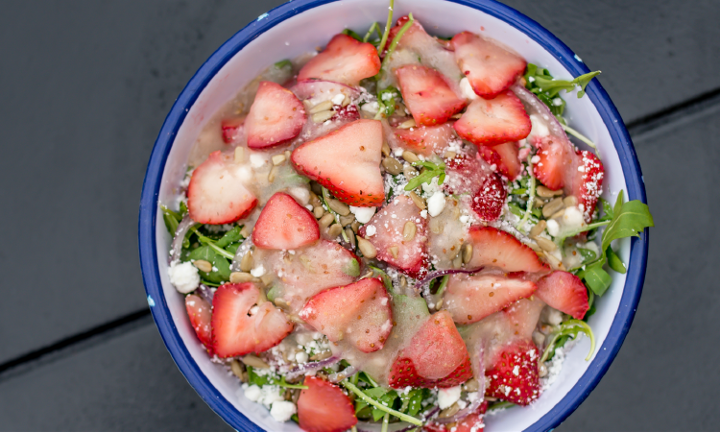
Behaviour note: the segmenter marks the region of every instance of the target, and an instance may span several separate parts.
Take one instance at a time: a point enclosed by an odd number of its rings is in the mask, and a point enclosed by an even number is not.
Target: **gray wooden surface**
[[[197,396],[176,368],[148,314],[137,258],[136,228],[140,190],[147,161],[158,130],[176,96],[203,61],[242,26],[281,1],[162,1],[158,0],[64,1],[4,0],[0,17],[0,116],[3,156],[0,161],[0,201],[3,205],[2,230],[5,246],[0,252],[3,300],[0,304],[0,430],[224,430],[229,429]],[[720,331],[713,321],[720,306],[717,294],[718,234],[714,222],[720,212],[719,165],[720,61],[720,2],[713,0],[685,2],[679,0],[578,2],[569,0],[524,1],[505,2],[539,22],[566,42],[592,68],[604,71],[600,79],[632,131],[657,227],[652,231],[648,275],[635,322],[614,364],[590,398],[557,430],[718,430],[720,421],[715,401],[720,378],[714,371],[720,360]]]

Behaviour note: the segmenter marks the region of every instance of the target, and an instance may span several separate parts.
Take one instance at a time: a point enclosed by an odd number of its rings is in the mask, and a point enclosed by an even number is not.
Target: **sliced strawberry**
[[[354,206],[381,206],[384,199],[384,181],[379,167],[382,155],[381,150],[383,142],[383,130],[381,122],[376,120],[357,120],[338,129],[325,136],[303,144],[293,151],[291,159],[297,170],[329,189],[337,199]]]
[[[421,217],[420,210],[409,197],[402,195],[396,197],[374,215],[368,223],[360,228],[360,235],[372,243],[377,250],[377,259],[384,261],[398,268],[413,278],[417,278],[426,271],[427,249],[427,220]],[[404,228],[407,223],[415,224],[415,236],[409,240],[404,239]],[[374,227],[375,234],[369,236],[367,231],[370,226]]]
[[[395,26],[391,28],[388,37],[386,45],[383,50],[383,56],[385,55],[389,46],[397,34],[401,29],[409,20],[409,16],[406,15],[398,19]],[[402,39],[405,39],[407,35],[420,30],[425,31],[416,19],[413,24],[404,34],[399,43],[402,43]]]
[[[393,388],[403,388],[408,386],[430,388],[434,387],[443,388],[456,386],[465,382],[473,375],[469,357],[465,344],[455,326],[450,315],[447,311],[439,311],[428,318],[413,337],[408,345],[400,351],[391,368],[389,376],[389,385]]]
[[[577,152],[576,162],[577,168],[573,171],[572,190],[571,194],[577,198],[579,208],[583,213],[585,222],[589,224],[592,220],[592,216],[594,212],[600,195],[602,191],[602,186],[604,178],[604,168],[602,162],[591,152],[584,150]]]
[[[231,155],[224,155],[219,150],[210,154],[207,159],[194,170],[187,190],[189,214],[193,221],[204,224],[225,224],[234,222],[247,216],[257,204],[257,200],[241,181],[244,177],[242,171],[243,167],[235,164]]]
[[[255,99],[250,109],[245,122],[248,147],[254,149],[260,149],[287,144],[300,134],[307,119],[303,105],[292,92],[273,82],[263,81],[259,86]]]
[[[350,104],[344,107],[336,105],[333,106],[333,110],[337,113],[330,119],[334,121],[337,120],[347,122],[349,122],[357,120],[361,117],[359,112],[357,106],[353,104]]]
[[[507,197],[507,192],[505,184],[497,174],[491,172],[483,181],[479,189],[472,198],[471,207],[480,218],[482,220],[488,222],[494,221],[499,218],[502,213]]]
[[[471,268],[483,266],[496,267],[506,272],[546,272],[550,269],[541,262],[535,252],[529,247],[523,244],[511,234],[492,227],[472,227],[469,232],[473,246],[473,255],[467,266]]]
[[[495,165],[497,171],[510,180],[514,180],[522,172],[522,164],[519,158],[519,144],[516,142],[508,142],[495,146],[478,146],[478,153],[489,165]]]
[[[536,155],[537,159],[533,166],[533,170],[535,177],[547,187],[553,190],[557,190],[562,189],[565,185],[565,174],[569,166],[572,165],[573,160],[568,146],[551,136],[545,136],[532,139],[532,144],[538,148]]]
[[[500,94],[492,100],[487,100],[480,98],[473,101],[459,120],[455,122],[454,126],[459,136],[477,145],[493,146],[526,138],[532,129],[532,124],[521,101],[515,94],[508,90]]]
[[[443,308],[449,312],[456,323],[465,324],[474,323],[494,313],[502,310],[518,300],[530,296],[536,291],[537,287],[533,282],[520,279],[507,278],[499,275],[477,275],[473,276],[461,274],[457,274],[450,277],[444,296]]]
[[[343,84],[332,81],[318,80],[311,80],[299,81],[290,89],[301,101],[308,101],[311,106],[316,105],[327,100],[331,100],[341,94],[350,99],[356,99],[360,93],[357,89]]]
[[[455,94],[449,86],[444,77],[437,71],[428,67],[419,65],[407,65],[394,70],[399,83],[404,102],[418,125],[432,126],[444,123],[452,116],[462,110],[466,103]]]
[[[525,70],[526,62],[521,56],[502,47],[492,40],[483,38],[470,32],[465,31],[455,35],[451,42],[454,49],[456,59],[461,70],[468,78],[476,94],[486,99],[493,99],[512,85]]]
[[[453,158],[446,161],[446,179],[442,187],[450,194],[456,194],[474,196],[487,177],[493,174],[491,167],[476,157],[464,154],[460,154]]]
[[[584,317],[589,308],[589,303],[587,289],[580,279],[576,276],[570,273],[563,271],[555,271],[539,280],[538,287],[537,296],[550,306],[579,320]]]
[[[185,299],[186,310],[191,323],[199,339],[209,352],[212,352],[212,337],[211,328],[212,308],[210,304],[202,298],[196,295],[188,295]]]
[[[221,121],[221,125],[223,141],[227,144],[234,143],[238,141],[242,134],[245,120],[245,117],[235,117],[233,118],[224,119]]]
[[[513,331],[513,335],[522,339],[529,340],[532,338],[533,331],[537,328],[538,322],[542,311],[546,304],[539,297],[536,291],[534,296],[525,299],[521,299],[507,307],[503,313]],[[538,282],[538,291],[540,285]]]
[[[319,432],[339,432],[348,430],[357,423],[354,406],[349,397],[336,385],[314,376],[306,376],[303,385],[309,387],[301,391],[297,404],[297,412],[300,428],[306,431]]]
[[[483,401],[475,412],[468,415],[456,423],[444,424],[432,421],[424,426],[424,431],[435,432],[484,432],[484,426],[483,416],[487,410],[488,405],[488,401]]]
[[[319,242],[296,251],[276,251],[264,261],[279,278],[285,290],[283,297],[292,307],[292,311],[299,311],[311,297],[324,290],[334,287],[350,284],[360,275],[359,259],[352,253],[335,242],[321,239]]]
[[[540,390],[538,369],[539,351],[535,345],[529,340],[520,340],[509,344],[502,348],[491,369],[486,372],[487,384],[485,395],[524,406],[536,400],[539,396]]]
[[[223,358],[241,356],[251,353],[260,353],[277,345],[293,330],[293,326],[287,319],[284,313],[267,300],[259,305],[257,310],[251,313],[251,309],[260,301],[260,290],[252,283],[226,283],[218,288],[213,297],[212,331],[213,349],[217,356]]]
[[[448,122],[437,126],[420,126],[409,129],[395,129],[394,134],[405,146],[409,150],[417,154],[429,156],[435,153],[440,154],[445,147],[447,147],[450,141],[456,138],[455,132],[452,123]]]
[[[337,34],[330,41],[325,49],[302,67],[298,74],[298,81],[310,79],[317,79],[334,81],[353,86],[357,86],[362,79],[373,77],[380,71],[381,63],[376,49],[372,44],[360,42],[350,36],[342,34]]]
[[[369,353],[382,349],[392,329],[392,313],[390,305],[390,299],[381,278],[366,278],[350,285],[333,288],[315,295],[305,306],[299,315],[302,319],[316,330],[326,335],[330,341],[335,342],[346,340],[365,353]]]
[[[252,236],[254,245],[260,248],[268,249],[289,250],[299,248],[313,243],[320,238],[319,226],[316,219],[307,209],[296,202],[294,198],[285,193],[279,192],[273,195],[262,210],[254,227]]]

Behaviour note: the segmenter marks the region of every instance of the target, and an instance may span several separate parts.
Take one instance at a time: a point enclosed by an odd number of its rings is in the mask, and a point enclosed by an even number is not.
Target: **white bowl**
[[[143,188],[139,222],[139,242],[142,271],[152,313],[168,349],[186,378],[212,409],[237,430],[299,431],[297,424],[276,422],[263,407],[246,399],[239,392],[239,382],[222,367],[212,363],[196,337],[187,317],[183,298],[169,282],[167,258],[171,238],[164,225],[158,203],[172,203],[184,174],[188,155],[205,122],[246,84],[268,66],[285,58],[291,58],[326,44],[330,37],[346,28],[365,29],[374,21],[386,22],[388,0],[295,0],[262,15],[226,42],[200,69],[182,92],[165,121],[152,153]],[[614,274],[612,287],[597,302],[597,312],[588,320],[597,338],[597,349],[590,363],[584,360],[589,348],[589,341],[583,338],[567,356],[561,374],[533,405],[524,408],[516,407],[486,418],[486,430],[550,430],[564,420],[590,393],[610,365],[621,345],[632,321],[644,280],[648,239],[646,231],[640,239],[623,239],[618,252],[630,270],[626,275]],[[450,36],[460,31],[467,30],[494,38],[511,47],[528,61],[547,68],[558,78],[571,78],[589,72],[578,56],[540,25],[514,10],[491,0],[396,0],[395,19],[410,12],[433,34]],[[598,82],[594,80],[587,89],[587,96],[581,99],[568,95],[566,114],[572,126],[598,144],[606,172],[603,196],[612,202],[620,190],[625,190],[627,199],[645,201],[644,185],[632,144],[619,114]]]

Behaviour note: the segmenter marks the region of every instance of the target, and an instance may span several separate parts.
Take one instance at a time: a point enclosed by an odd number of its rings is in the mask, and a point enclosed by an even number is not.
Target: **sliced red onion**
[[[187,213],[180,222],[178,226],[174,235],[173,241],[171,245],[170,256],[169,262],[172,263],[180,260],[181,255],[182,251],[182,245],[184,240],[187,233],[194,224],[197,224],[189,216]]]
[[[539,99],[536,95],[529,91],[523,86],[516,84],[510,88],[524,104],[528,115],[537,115],[540,119],[544,120],[545,125],[553,136],[571,148],[573,147],[560,123],[550,110],[548,106]]]
[[[248,253],[253,246],[252,235],[243,241],[241,245],[237,249],[235,255],[231,263],[230,269],[234,272],[241,272],[240,263],[244,255]]]
[[[328,381],[332,382],[333,383],[337,383],[351,376],[357,372],[356,368],[352,366],[350,366],[343,370],[343,371],[332,374],[328,377]]]
[[[415,285],[415,289],[418,290],[423,286],[433,280],[433,279],[447,275],[456,274],[472,274],[480,271],[485,267],[481,266],[480,267],[469,269],[452,269],[438,270],[428,273],[426,277],[419,281]]]
[[[203,284],[200,284],[200,285],[196,291],[199,296],[206,301],[212,305],[213,300],[214,296],[214,293],[211,288]]]
[[[434,406],[433,408],[429,410],[425,415],[424,413],[424,419],[427,420],[431,419],[434,415],[438,413],[440,410],[439,406]]]
[[[288,377],[296,377],[310,371],[319,369],[337,362],[340,360],[340,356],[333,356],[324,360],[318,361],[296,366],[290,370],[287,374]]]

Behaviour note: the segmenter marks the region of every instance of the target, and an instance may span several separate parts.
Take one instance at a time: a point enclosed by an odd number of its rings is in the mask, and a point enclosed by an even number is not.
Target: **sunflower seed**
[[[313,210],[313,215],[314,215],[316,219],[320,219],[325,213],[325,209],[322,206],[318,205],[319,206],[315,206]]]
[[[545,198],[550,198],[558,195],[562,195],[563,191],[561,190],[552,190],[542,185],[541,185],[539,186],[538,186],[536,191],[537,191],[538,196]]]
[[[566,207],[571,207],[577,205],[578,201],[576,197],[574,196],[568,196],[563,199],[563,202]]]
[[[399,247],[395,245],[394,245],[389,248],[389,250],[390,252],[393,257],[393,258],[397,259],[399,254]]]
[[[545,251],[550,252],[554,251],[557,247],[555,243],[548,239],[543,237],[538,236],[534,239],[538,245],[539,247]]]
[[[209,262],[205,260],[195,260],[193,263],[196,268],[203,272],[208,273],[212,272],[213,265]]]
[[[382,160],[382,164],[386,171],[392,175],[397,175],[401,173],[403,168],[399,161],[393,157],[387,157]]]
[[[355,217],[352,215],[347,215],[349,216],[344,216],[340,217],[340,224],[344,227],[351,225],[354,220],[355,222]]]
[[[543,377],[547,376],[548,372],[548,369],[545,363],[540,363],[538,367],[538,373],[540,377]]]
[[[268,175],[268,180],[270,183],[274,182],[276,176],[278,172],[278,168],[275,166],[273,166],[270,171]]]
[[[419,161],[419,160],[418,156],[414,153],[409,151],[404,151],[402,155],[403,159],[412,164],[413,163]]]
[[[236,147],[234,151],[234,162],[237,163],[243,163],[245,159],[245,154],[244,150],[246,150],[242,147]]]
[[[537,208],[541,208],[545,205],[546,201],[538,197],[535,197],[534,202],[534,207]]]
[[[245,382],[246,380],[244,368],[241,362],[235,359],[233,359],[232,361],[231,359],[230,367],[232,372],[241,382]]]
[[[323,360],[328,358],[332,356],[332,352],[330,351],[324,351],[315,354],[309,357],[310,360],[317,361]]]
[[[459,406],[456,401],[452,406],[451,406],[443,410],[438,414],[438,418],[448,418],[456,414],[460,410]]]
[[[335,199],[329,199],[328,198],[327,203],[330,208],[331,209],[337,213],[342,216],[346,216],[350,214],[350,210],[348,206],[345,204]]]
[[[240,269],[244,272],[250,272],[253,266],[253,256],[252,252],[248,251],[249,252],[245,253],[241,260],[240,265]]]
[[[542,209],[542,213],[545,218],[549,218],[551,216],[556,212],[564,207],[564,204],[562,198],[556,198],[544,205]]]
[[[409,180],[417,176],[418,172],[414,167],[409,164],[404,164],[403,167],[403,173],[406,179]]]
[[[357,238],[357,243],[358,247],[365,258],[371,259],[377,257],[377,251],[374,245],[369,241],[359,236]]]
[[[351,228],[347,227],[349,228],[345,228],[345,233],[348,238],[353,250],[356,248],[356,240],[355,235]]]
[[[544,231],[547,225],[546,221],[545,220],[541,220],[530,230],[529,237],[534,238]]]
[[[234,272],[230,274],[230,282],[233,283],[242,283],[252,281],[254,277],[249,273],[247,272]]]
[[[254,355],[247,355],[241,358],[241,359],[244,364],[254,368],[265,369],[271,368],[265,361],[258,357]]]
[[[465,264],[469,263],[472,258],[473,254],[473,248],[472,244],[467,243],[462,246],[462,260],[463,264]]]
[[[456,152],[452,151],[446,151],[444,154],[444,158],[447,159],[454,159],[456,156],[457,155]]]
[[[327,100],[317,104],[308,110],[309,114],[315,114],[320,112],[327,111],[332,109],[333,105],[331,100]]]
[[[549,219],[559,219],[564,215],[565,211],[565,209],[560,209],[560,210],[554,213]]]
[[[410,191],[409,196],[413,202],[420,210],[424,210],[426,209],[426,205],[423,199],[416,194],[417,193]]]
[[[328,234],[331,238],[335,238],[340,235],[343,229],[341,225],[337,223],[332,225],[331,225],[328,230]]]
[[[321,123],[326,121],[330,119],[335,115],[335,111],[333,110],[326,110],[328,111],[324,111],[318,112],[312,115],[312,121],[315,123]]]
[[[318,195],[311,191],[309,194],[310,194],[310,198],[309,202],[315,207],[323,205],[322,204],[322,203],[318,196]]]
[[[328,213],[321,218],[318,222],[321,228],[326,228],[334,221],[334,217],[332,214]]]
[[[417,228],[414,222],[410,221],[407,221],[404,226],[403,231],[403,237],[405,241],[412,241],[414,238],[416,234]]]
[[[471,379],[464,383],[462,386],[463,391],[470,392],[477,392],[479,389],[479,385],[478,381],[474,378],[471,378]]]
[[[406,121],[405,121],[397,126],[398,129],[408,129],[416,127],[417,125],[414,119],[410,119]]]
[[[391,150],[388,144],[387,143],[383,143],[381,150],[383,155],[384,156],[386,157],[390,155],[391,151]]]
[[[281,164],[286,161],[286,156],[283,154],[277,154],[272,157],[272,164],[276,166]]]
[[[359,229],[360,225],[361,224],[357,221],[353,221],[355,222],[351,223],[351,228],[354,233],[357,233]]]

